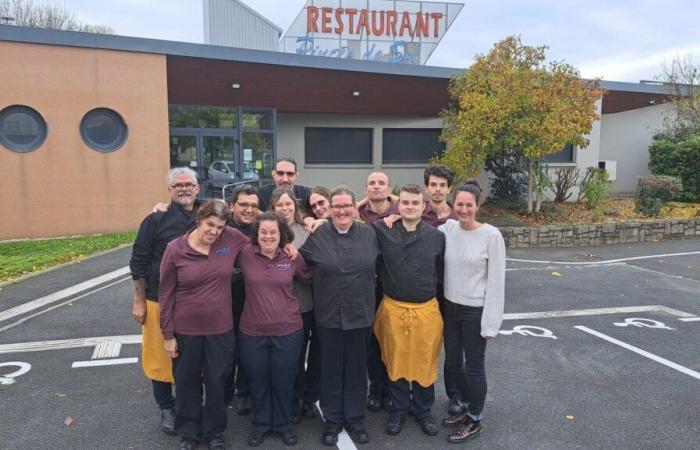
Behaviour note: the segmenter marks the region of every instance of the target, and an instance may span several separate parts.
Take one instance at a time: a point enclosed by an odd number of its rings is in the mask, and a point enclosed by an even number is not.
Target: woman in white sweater
[[[454,429],[447,438],[449,442],[458,443],[467,440],[480,432],[482,415],[487,389],[485,369],[485,353],[487,341],[497,335],[503,318],[505,274],[505,243],[498,229],[488,224],[477,222],[476,217],[482,197],[482,191],[477,181],[471,180],[457,186],[452,193],[453,211],[458,220],[449,220],[438,228],[446,235],[444,287],[446,300],[444,332],[445,346],[445,370],[455,381],[459,380],[461,399],[467,406],[466,412],[444,419],[443,424]]]

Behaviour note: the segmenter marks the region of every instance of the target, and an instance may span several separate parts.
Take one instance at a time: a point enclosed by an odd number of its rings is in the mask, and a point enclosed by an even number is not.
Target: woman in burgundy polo
[[[175,432],[182,437],[180,449],[194,449],[201,438],[208,439],[210,449],[225,449],[223,435],[227,425],[227,410],[224,400],[224,383],[230,371],[235,346],[230,287],[234,262],[248,239],[239,231],[225,225],[231,211],[222,200],[208,200],[197,210],[195,229],[168,244],[161,263],[159,292],[160,310],[160,323],[165,343],[165,349],[173,360],[176,395]],[[202,383],[207,394],[202,406]]]
[[[263,443],[265,432],[272,431],[280,433],[285,445],[296,445],[297,437],[291,420],[297,362],[303,342],[303,323],[298,301],[294,293],[294,277],[310,281],[311,273],[303,258],[290,259],[282,250],[286,244],[292,242],[294,236],[284,220],[273,212],[266,212],[259,216],[253,224],[251,236],[252,242],[243,247],[236,263],[241,269],[246,287],[246,300],[239,327],[241,360],[248,376],[255,413],[247,445],[258,446]]]

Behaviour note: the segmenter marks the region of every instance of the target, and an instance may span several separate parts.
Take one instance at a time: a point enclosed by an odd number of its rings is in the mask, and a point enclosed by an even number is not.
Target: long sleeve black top
[[[188,211],[173,201],[166,212],[151,213],[142,221],[136,238],[133,247],[129,265],[133,280],[146,279],[146,298],[157,302],[158,296],[160,273],[160,265],[166,247],[168,243],[184,234],[195,225],[195,213],[197,202],[193,211]]]
[[[308,264],[314,266],[313,287],[314,313],[317,325],[326,328],[348,330],[372,326],[375,312],[375,296],[374,292],[376,260],[379,253],[375,232],[369,225],[355,222],[346,234],[340,234],[330,220],[307,239],[299,251]]]

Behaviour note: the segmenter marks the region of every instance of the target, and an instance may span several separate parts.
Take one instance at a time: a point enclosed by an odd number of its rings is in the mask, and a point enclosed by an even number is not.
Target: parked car
[[[217,188],[240,181],[250,182],[251,181],[258,181],[259,177],[255,170],[251,167],[246,167],[244,164],[244,171],[242,174],[242,180],[236,180],[235,169],[235,163],[232,161],[215,161],[209,166],[208,174],[211,184],[215,188]]]

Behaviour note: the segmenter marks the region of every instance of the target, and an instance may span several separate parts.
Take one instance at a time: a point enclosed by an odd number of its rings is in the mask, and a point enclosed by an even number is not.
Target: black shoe
[[[442,422],[443,426],[449,427],[453,428],[469,424],[472,420],[468,415],[466,411],[459,414],[445,418]]]
[[[264,433],[263,433],[256,431],[252,431],[249,436],[247,442],[248,446],[253,447],[257,447],[261,445],[264,441]]]
[[[194,440],[186,438],[182,438],[180,444],[179,449],[182,450],[192,450],[196,449],[198,443]]]
[[[402,424],[404,420],[404,416],[399,416],[391,415],[387,421],[385,428],[386,433],[393,436],[397,435],[401,432],[402,428]]]
[[[297,444],[298,443],[298,439],[297,434],[292,428],[286,430],[281,433],[281,439],[283,443],[287,446],[293,446]]]
[[[448,406],[448,414],[452,415],[453,416],[458,415],[464,412],[465,412],[465,408],[463,404],[458,399],[454,398],[450,398]]]
[[[420,419],[416,417],[416,422],[420,425],[422,430],[426,435],[430,436],[434,436],[438,434],[439,430],[434,418],[430,415]]]
[[[461,443],[466,441],[472,438],[478,434],[481,430],[481,421],[475,421],[471,420],[467,425],[460,426],[449,435],[448,434],[447,441],[450,443]]]
[[[335,446],[338,441],[338,435],[342,429],[342,426],[333,424],[324,424],[324,430],[321,437],[322,444],[326,446]]]
[[[317,416],[316,409],[315,405],[313,403],[309,403],[303,402],[301,406],[301,408],[300,412],[302,417],[309,419],[315,418]]]
[[[175,435],[174,422],[175,424],[175,407],[167,409],[161,410],[160,426],[162,431],[166,434],[171,435]]]
[[[210,438],[208,444],[209,450],[224,450],[226,449],[226,445],[225,441],[223,437],[217,437],[215,438]]]
[[[393,403],[389,396],[388,395],[383,397],[382,402],[382,407],[385,411],[390,412],[393,410]]]
[[[383,403],[383,396],[380,394],[370,393],[367,399],[366,405],[368,410],[372,412],[376,412],[382,409]]]
[[[237,415],[248,415],[252,410],[252,402],[250,396],[242,396],[238,398],[237,405]]]
[[[363,423],[355,423],[351,424],[347,424],[345,428],[353,441],[358,444],[365,444],[369,442],[369,436],[365,427]]]

